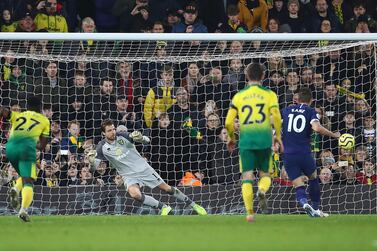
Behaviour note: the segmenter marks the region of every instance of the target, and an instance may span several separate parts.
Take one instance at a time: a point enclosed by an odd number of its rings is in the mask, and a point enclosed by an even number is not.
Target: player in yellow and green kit
[[[228,146],[229,151],[233,151],[235,147],[234,120],[238,115],[240,123],[239,149],[240,155],[240,167],[242,175],[242,194],[247,214],[247,221],[251,222],[254,220],[253,201],[253,170],[259,170],[259,179],[257,195],[260,207],[263,212],[267,210],[266,194],[271,184],[271,180],[269,170],[272,165],[271,150],[273,140],[280,145],[281,152],[283,149],[281,138],[281,117],[276,94],[272,91],[262,86],[261,83],[264,77],[264,69],[262,65],[258,63],[252,63],[247,66],[245,72],[248,82],[247,86],[233,97],[226,119],[225,126],[228,132],[230,139]],[[272,121],[277,136],[273,137],[273,131],[271,125]]]
[[[50,131],[50,122],[45,116],[40,113],[42,104],[40,99],[34,96],[27,99],[27,111],[21,112],[12,112],[5,108],[0,108],[0,115],[10,121],[11,125],[10,137],[6,145],[6,156],[12,165],[20,176],[17,180],[15,186],[10,189],[11,206],[17,210],[19,207],[19,193],[21,192],[22,201],[20,210],[18,215],[20,219],[28,223],[30,220],[27,210],[31,204],[33,199],[33,182],[37,179],[36,166],[36,149],[42,149],[46,146]]]

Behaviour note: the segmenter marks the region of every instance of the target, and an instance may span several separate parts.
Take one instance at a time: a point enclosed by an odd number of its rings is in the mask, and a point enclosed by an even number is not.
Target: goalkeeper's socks
[[[161,209],[165,204],[164,204],[161,202],[157,200],[150,196],[142,194],[142,198],[141,201],[144,205],[148,205],[148,206]]]
[[[307,197],[306,195],[305,186],[298,186],[300,187],[296,187],[296,198],[298,202],[299,202],[301,206],[303,206],[308,203]]]
[[[309,195],[313,209],[316,210],[320,209],[319,208],[320,202],[320,187],[319,182],[317,177],[316,179],[310,180],[309,181]]]
[[[183,202],[191,206],[191,207],[195,205],[195,203],[188,197],[178,189],[174,187],[172,187],[172,192],[170,193],[169,194],[173,196],[178,200]]]
[[[32,184],[27,184],[29,183],[25,184],[22,190],[22,200],[21,207],[26,210],[31,204],[33,200],[33,189]]]

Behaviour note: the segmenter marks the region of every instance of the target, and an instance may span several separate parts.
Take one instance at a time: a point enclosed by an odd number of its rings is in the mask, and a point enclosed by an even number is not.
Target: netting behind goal
[[[278,94],[281,109],[297,102],[297,91],[302,85],[311,88],[314,98],[313,104],[321,116],[321,123],[330,130],[353,134],[357,140],[353,151],[338,150],[337,141],[313,133],[312,151],[317,161],[323,196],[322,205],[324,211],[335,213],[376,213],[376,134],[375,130],[376,110],[376,44],[371,42],[319,41],[294,42],[226,41],[157,41],[68,41],[64,40],[14,41],[0,41],[1,71],[1,105],[11,107],[12,112],[25,110],[27,97],[31,95],[41,95],[44,103],[43,113],[51,120],[51,133],[50,142],[43,152],[38,152],[37,179],[35,187],[35,197],[31,208],[33,214],[87,214],[96,213],[119,214],[156,214],[156,210],[144,207],[130,199],[125,190],[122,178],[105,161],[94,171],[90,169],[85,153],[101,140],[101,121],[112,118],[119,130],[140,130],[151,138],[151,145],[136,145],[139,151],[168,184],[178,187],[214,214],[244,213],[244,209],[241,196],[238,151],[231,154],[226,149],[227,135],[224,122],[232,96],[245,87],[244,67],[251,62],[259,62],[265,65],[266,73],[263,84]],[[269,198],[269,208],[272,213],[299,213],[292,185],[288,179],[279,155],[273,155],[273,165],[271,173],[274,178]],[[9,124],[3,120],[1,134],[2,158],[1,167],[0,214],[12,214],[6,192],[18,176],[14,169],[6,160],[4,149],[9,133]],[[173,205],[177,214],[190,214],[191,210],[172,200],[159,191],[146,188],[145,192]],[[236,129],[240,123],[235,120]]]

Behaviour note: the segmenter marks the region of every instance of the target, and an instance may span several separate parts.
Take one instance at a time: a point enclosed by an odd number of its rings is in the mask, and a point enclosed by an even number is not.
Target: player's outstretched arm
[[[325,128],[317,121],[314,121],[310,124],[312,125],[312,129],[316,132],[322,135],[331,137],[335,138],[339,138],[340,137],[340,133],[338,132],[334,133]]]

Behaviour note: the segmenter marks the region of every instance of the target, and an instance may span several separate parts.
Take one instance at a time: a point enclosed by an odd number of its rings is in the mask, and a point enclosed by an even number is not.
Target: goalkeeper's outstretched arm
[[[149,137],[142,135],[143,134],[139,131],[133,131],[132,133],[122,132],[117,132],[117,135],[122,136],[128,140],[132,143],[141,143],[146,144],[150,143],[150,141]]]

